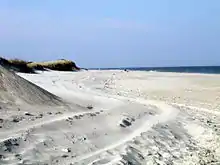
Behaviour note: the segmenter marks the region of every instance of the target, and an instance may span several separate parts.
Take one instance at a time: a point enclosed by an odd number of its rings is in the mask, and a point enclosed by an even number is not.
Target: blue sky
[[[39,61],[67,58],[75,61],[79,66],[86,67],[109,67],[132,66],[167,66],[190,65],[220,65],[220,0],[118,0],[38,0],[34,1],[26,0],[0,0],[0,54],[5,57]]]

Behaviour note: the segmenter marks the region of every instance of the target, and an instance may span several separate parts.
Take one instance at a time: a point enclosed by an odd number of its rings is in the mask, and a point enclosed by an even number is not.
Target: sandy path
[[[182,107],[188,108],[194,111],[201,112],[199,111],[205,112],[209,114],[218,115],[220,115],[220,112],[219,111],[215,111],[208,109],[199,107],[191,106],[186,105],[177,103],[172,103],[172,105]]]
[[[172,107],[162,103],[155,101],[147,101],[141,100],[143,101],[139,101],[142,105],[143,103],[147,104],[156,105],[161,111],[162,109],[162,113],[151,118],[147,121],[141,126],[137,129],[132,132],[132,134],[131,134],[125,138],[120,140],[120,141],[114,143],[101,149],[97,151],[83,156],[73,161],[71,160],[72,163],[78,163],[83,160],[100,154],[106,151],[111,150],[120,146],[130,141],[136,137],[141,136],[141,133],[145,132],[152,128],[155,125],[161,123],[166,122],[170,120],[174,119],[178,112],[178,110]]]
[[[37,127],[42,127],[44,125],[53,124],[53,123],[67,119],[70,117],[74,117],[75,116],[88,114],[93,113],[100,112],[98,111],[85,111],[87,112],[71,113],[67,113],[60,116],[54,116],[54,117],[47,120],[42,121],[37,123],[31,124],[30,124],[27,126],[17,129],[13,131],[6,131],[2,133],[0,133],[0,137],[4,137],[0,139],[0,142],[2,142],[12,138],[13,136],[13,138],[20,137],[22,133],[22,132],[27,131],[30,129],[39,128]]]

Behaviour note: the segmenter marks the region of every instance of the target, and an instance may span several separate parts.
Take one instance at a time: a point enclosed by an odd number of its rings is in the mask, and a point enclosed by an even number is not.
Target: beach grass
[[[19,59],[12,59],[8,60],[4,58],[0,57],[0,60],[1,64],[9,68],[19,72],[30,73],[34,73],[34,70],[45,70],[47,69],[61,71],[76,71],[80,69],[80,68],[76,66],[76,65],[73,61],[69,60],[62,59],[53,61],[41,62],[31,62]]]
[[[28,67],[33,69],[40,70],[44,69],[44,68],[53,70],[64,71],[74,71],[79,70],[79,69],[74,62],[69,60],[62,59],[60,60],[51,61],[45,62],[32,62],[27,64]]]

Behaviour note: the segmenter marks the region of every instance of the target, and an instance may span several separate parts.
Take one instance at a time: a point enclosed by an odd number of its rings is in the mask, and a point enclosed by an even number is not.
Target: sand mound
[[[12,72],[4,68],[5,67],[0,66],[0,100],[6,102],[24,103],[42,105],[63,105],[63,103],[60,98],[39,87],[36,85],[24,79]]]

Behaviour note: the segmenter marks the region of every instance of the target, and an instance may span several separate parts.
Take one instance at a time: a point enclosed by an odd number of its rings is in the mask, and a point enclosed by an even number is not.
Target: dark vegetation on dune
[[[61,71],[76,71],[80,70],[80,68],[76,66],[76,65],[73,61],[62,59],[53,61],[43,62],[30,62],[22,60],[16,59],[8,60],[4,58],[0,57],[0,65],[4,66],[5,68],[19,72],[28,73],[34,73],[35,70],[45,70],[47,69]]]
[[[33,69],[28,67],[27,64],[27,62],[20,60],[8,60],[1,57],[0,58],[0,64],[4,67],[11,70],[19,72],[30,73],[34,73],[34,70]]]

